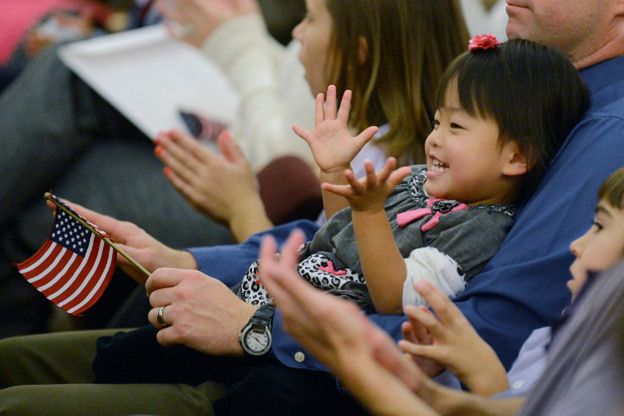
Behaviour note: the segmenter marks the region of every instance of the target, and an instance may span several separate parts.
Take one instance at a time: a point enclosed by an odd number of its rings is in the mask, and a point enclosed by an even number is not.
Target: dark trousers
[[[322,414],[351,415],[364,413],[358,404],[344,390],[339,389],[333,376],[323,372],[292,369],[282,365],[272,354],[262,357],[214,357],[180,346],[165,348],[156,342],[156,331],[151,325],[131,331],[101,338],[97,341],[97,352],[93,367],[96,383],[114,384],[155,383],[179,383],[198,385],[210,381],[226,384],[226,394],[213,402],[215,415],[256,415],[261,414],[305,415]]]

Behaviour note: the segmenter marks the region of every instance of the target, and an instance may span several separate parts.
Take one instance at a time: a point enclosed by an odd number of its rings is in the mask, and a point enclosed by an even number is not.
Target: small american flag
[[[64,209],[57,208],[53,227],[48,238],[41,248],[30,258],[16,265],[19,271],[30,283],[48,299],[72,315],[79,315],[94,305],[106,289],[116,265],[116,254],[112,247],[102,240],[109,236],[85,220],[56,198],[52,197],[57,205],[62,205]],[[67,210],[93,228],[96,232],[90,230],[70,215]]]

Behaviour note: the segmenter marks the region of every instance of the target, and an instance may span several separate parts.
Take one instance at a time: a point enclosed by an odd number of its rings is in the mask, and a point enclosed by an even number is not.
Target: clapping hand
[[[399,341],[399,345],[405,352],[414,356],[417,363],[430,374],[440,370],[445,367],[452,371],[470,390],[478,394],[492,395],[508,388],[507,376],[504,367],[493,350],[478,334],[456,305],[440,290],[427,281],[421,280],[415,284],[416,291],[424,298],[436,314],[424,307],[406,306],[405,311],[409,319],[403,326],[404,340]],[[431,360],[442,367],[437,368]]]
[[[156,139],[155,155],[166,165],[164,171],[165,175],[170,182],[195,209],[222,223],[228,223],[236,208],[245,204],[241,199],[247,195],[258,194],[258,186],[255,175],[241,150],[226,130],[218,138],[220,154],[215,153],[188,135],[180,131],[175,130],[165,133],[161,133]]]
[[[297,125],[293,126],[293,130],[296,134],[307,142],[313,154],[315,160],[322,172],[327,173],[342,172],[350,167],[350,163],[360,150],[377,132],[377,127],[369,127],[355,137],[350,133],[348,125],[352,93],[349,89],[344,92],[339,108],[337,107],[336,88],[333,84],[328,87],[326,101],[323,93],[316,95],[315,126],[311,131],[306,131]]]

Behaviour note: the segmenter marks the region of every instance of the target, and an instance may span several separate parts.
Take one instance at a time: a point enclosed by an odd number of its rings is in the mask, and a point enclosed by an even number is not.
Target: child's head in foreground
[[[446,71],[440,85],[434,127],[425,144],[428,168],[426,189],[430,196],[461,201],[471,205],[522,202],[530,196],[545,169],[570,131],[577,124],[588,107],[589,99],[587,89],[568,58],[556,50],[526,40],[514,40],[499,44],[491,34],[471,39],[470,50],[459,56]]]
[[[572,279],[568,282],[568,286],[574,297],[587,278],[588,272],[597,272],[605,270],[618,263],[623,258],[624,252],[624,168],[620,168],[608,177],[602,185],[598,193],[598,200],[592,225],[584,235],[572,242],[570,249],[576,258],[570,268]]]

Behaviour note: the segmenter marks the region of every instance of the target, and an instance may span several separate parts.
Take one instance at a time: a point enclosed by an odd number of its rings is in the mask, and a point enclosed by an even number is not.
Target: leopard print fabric
[[[336,289],[342,289],[344,285],[350,282],[366,283],[362,275],[353,272],[347,268],[343,269],[335,270],[333,262],[322,254],[313,254],[302,260],[298,265],[297,272],[314,286],[325,291],[330,291]]]
[[[323,255],[319,254],[314,254],[300,261],[297,267],[297,272],[314,286],[322,290],[327,291],[342,290],[346,284],[353,282],[365,285],[365,281],[362,275],[352,272],[348,269],[343,269],[335,270],[333,262]],[[272,300],[267,291],[261,283],[261,278],[258,273],[258,262],[254,261],[243,278],[237,295],[246,302],[255,305],[272,304]]]
[[[238,292],[238,296],[247,303],[254,305],[260,305],[271,304],[273,303],[267,291],[261,283],[260,280],[258,265],[259,265],[258,261],[254,261],[249,268],[242,280]]]

